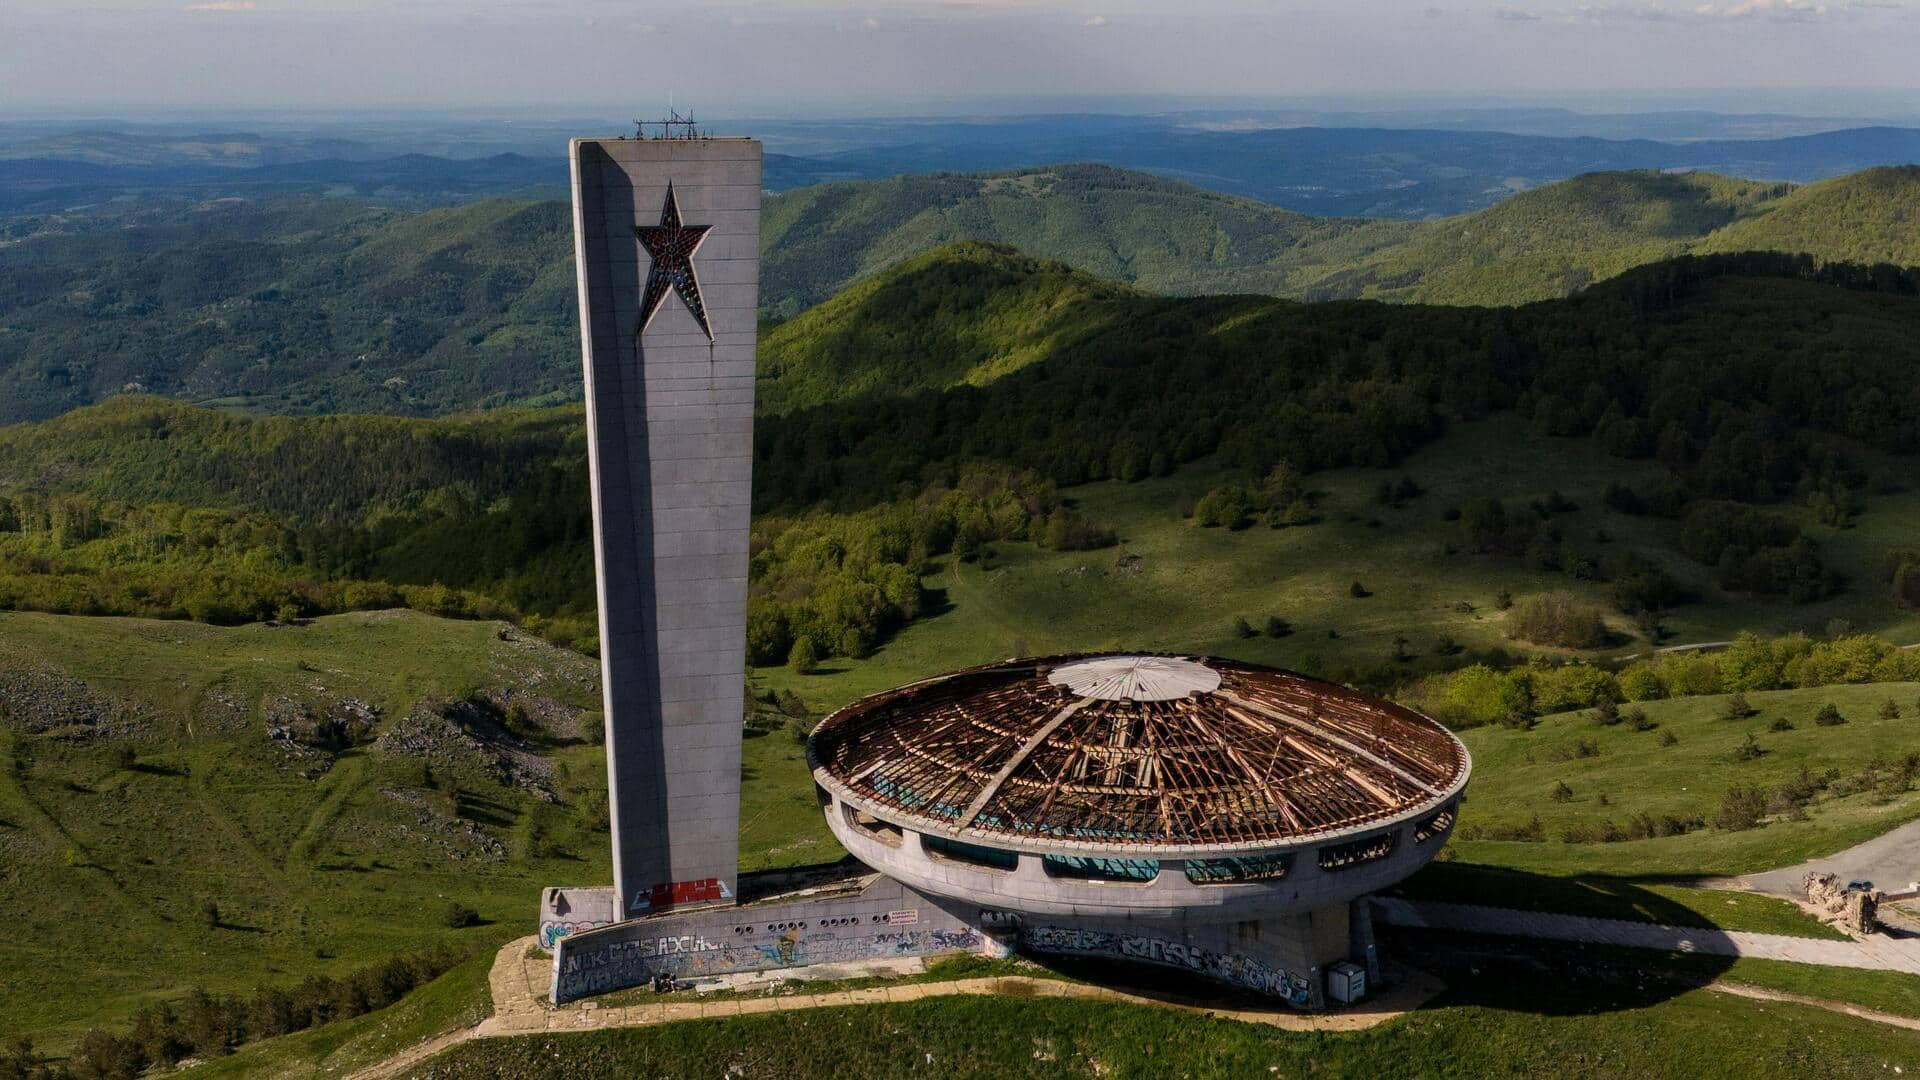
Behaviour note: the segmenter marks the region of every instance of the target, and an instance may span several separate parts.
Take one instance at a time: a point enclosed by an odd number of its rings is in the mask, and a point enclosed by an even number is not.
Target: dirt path
[[[1705,986],[1707,990],[1758,1000],[1775,1001],[1809,1006],[1882,1024],[1920,1031],[1920,1019],[1893,1014],[1852,1004],[1752,986],[1744,983],[1716,980]]]

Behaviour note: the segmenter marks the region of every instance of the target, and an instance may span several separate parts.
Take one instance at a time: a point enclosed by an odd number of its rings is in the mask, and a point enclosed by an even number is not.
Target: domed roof
[[[1471,765],[1465,747],[1441,725],[1417,713],[1341,686],[1274,669],[1216,659],[1127,654],[1014,660],[957,672],[863,699],[826,718],[808,742],[816,779],[870,813],[938,834],[1022,847],[1215,849],[1222,846],[1267,847],[1360,829],[1437,807],[1463,788]]]

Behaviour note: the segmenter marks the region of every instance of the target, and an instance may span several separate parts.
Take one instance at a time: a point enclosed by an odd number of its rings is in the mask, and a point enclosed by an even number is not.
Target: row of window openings
[[[831,917],[818,920],[813,924],[823,928],[856,925],[862,921],[858,916]],[[804,920],[766,924],[765,931],[771,933],[807,929],[810,923]],[[750,935],[758,932],[756,927],[751,925],[737,925],[731,928],[736,935]],[[883,914],[875,914],[868,917],[869,922],[878,923],[887,921],[887,916]]]
[[[1185,860],[1185,874],[1194,884],[1223,884],[1280,879],[1291,869],[1292,853]],[[1159,877],[1160,861],[1051,855],[1042,855],[1042,868],[1049,877],[1096,881],[1147,883]],[[1322,870],[1333,871],[1348,869],[1389,856],[1396,847],[1398,832],[1387,832],[1318,848],[1315,861]],[[921,836],[923,851],[938,858],[1003,871],[1017,869],[1018,853],[925,834]],[[900,846],[904,836],[899,827],[846,805],[847,820],[889,846]],[[1423,844],[1451,829],[1455,815],[1449,806],[1414,824],[1415,843]]]

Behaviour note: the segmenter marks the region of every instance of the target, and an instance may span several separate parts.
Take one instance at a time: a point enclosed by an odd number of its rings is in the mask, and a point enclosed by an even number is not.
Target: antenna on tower
[[[667,115],[663,119],[656,121],[635,120],[635,139],[699,139],[704,138],[691,111],[683,115],[670,105]]]

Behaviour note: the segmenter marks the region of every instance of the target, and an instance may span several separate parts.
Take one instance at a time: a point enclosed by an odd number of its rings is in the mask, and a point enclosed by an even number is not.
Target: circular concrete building
[[[1450,832],[1471,765],[1467,750],[1445,727],[1406,708],[1339,686],[1274,669],[1215,659],[1130,654],[1014,660],[956,672],[867,698],[828,716],[809,741],[809,758],[832,831],[855,857],[972,922],[1016,936],[1022,949],[1107,954],[1186,967],[1319,1005],[1325,969],[1345,959],[1376,971],[1365,907],[1351,902],[1400,880],[1432,859]]]

